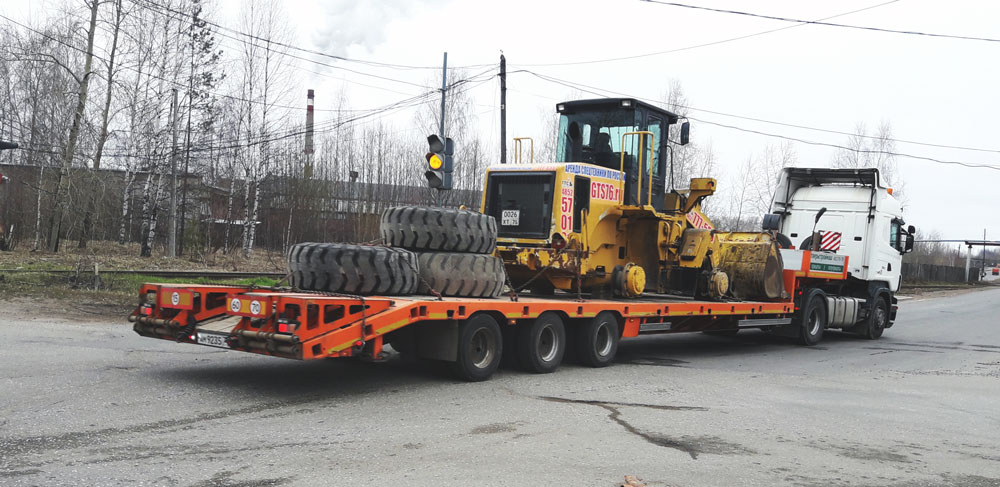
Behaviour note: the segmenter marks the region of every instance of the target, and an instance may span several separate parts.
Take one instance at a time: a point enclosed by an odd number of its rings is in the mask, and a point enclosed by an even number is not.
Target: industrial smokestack
[[[306,128],[305,135],[305,146],[304,153],[306,157],[304,172],[304,176],[308,179],[312,177],[313,167],[314,141],[314,89],[308,89],[307,94]]]

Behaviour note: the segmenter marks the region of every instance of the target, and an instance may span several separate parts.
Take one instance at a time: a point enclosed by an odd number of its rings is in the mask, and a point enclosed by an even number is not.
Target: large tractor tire
[[[303,290],[364,295],[412,295],[417,289],[416,257],[412,252],[392,248],[332,243],[301,243],[291,247],[288,256],[291,286]]]
[[[474,211],[443,208],[407,206],[390,208],[384,211],[381,217],[380,230],[384,243],[391,246],[414,250],[488,254],[495,250],[497,235],[497,226],[494,218]]]
[[[451,296],[481,298],[493,298],[501,295],[506,278],[502,260],[491,255],[460,253],[430,252],[420,252],[417,256],[420,279],[418,293],[428,294],[433,290],[445,296]]]

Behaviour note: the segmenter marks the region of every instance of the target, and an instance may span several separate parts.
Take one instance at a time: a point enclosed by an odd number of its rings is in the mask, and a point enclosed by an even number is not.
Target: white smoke
[[[322,51],[328,54],[346,56],[350,47],[360,46],[370,51],[385,41],[386,28],[394,19],[403,18],[423,9],[437,9],[448,0],[333,0],[324,2],[326,13],[323,26],[319,28],[313,39],[314,44]]]

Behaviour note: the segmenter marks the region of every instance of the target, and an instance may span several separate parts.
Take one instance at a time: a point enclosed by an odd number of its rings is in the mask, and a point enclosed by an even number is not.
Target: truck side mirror
[[[770,231],[772,230],[776,231],[780,229],[781,215],[772,213],[770,214],[764,214],[762,221],[762,230],[766,231]]]
[[[915,226],[911,225],[909,225],[907,229],[907,233],[911,235],[914,235],[916,231],[916,230]]]
[[[904,253],[907,253],[912,251],[914,246],[914,237],[912,233],[906,236],[904,251]],[[913,228],[912,226],[909,228]]]
[[[689,143],[690,133],[690,122],[685,121],[681,124],[680,131],[680,145],[686,145]]]

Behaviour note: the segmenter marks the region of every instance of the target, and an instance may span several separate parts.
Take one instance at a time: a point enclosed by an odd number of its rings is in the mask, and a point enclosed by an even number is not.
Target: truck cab
[[[855,287],[883,286],[893,293],[897,292],[901,283],[902,255],[912,250],[914,226],[905,227],[900,202],[892,195],[892,189],[880,184],[878,169],[783,168],[772,204],[772,211],[780,220],[777,230],[789,238],[793,246],[805,250],[815,248],[820,252],[827,252],[848,257],[848,279]],[[826,208],[817,222],[816,217],[822,208]]]

